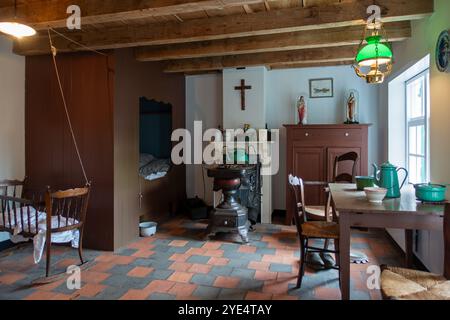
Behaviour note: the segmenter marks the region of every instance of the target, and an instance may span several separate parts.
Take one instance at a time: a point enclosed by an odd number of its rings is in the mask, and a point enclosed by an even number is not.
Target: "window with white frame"
[[[424,183],[429,181],[429,92],[429,69],[412,78],[405,83],[406,87],[406,137],[407,155],[406,160],[409,173],[409,183]]]

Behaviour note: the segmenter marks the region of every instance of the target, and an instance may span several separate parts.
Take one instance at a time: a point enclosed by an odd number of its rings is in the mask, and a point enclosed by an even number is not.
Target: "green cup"
[[[362,191],[367,187],[374,187],[374,178],[369,176],[357,176],[356,178],[355,176],[357,186],[357,190]]]

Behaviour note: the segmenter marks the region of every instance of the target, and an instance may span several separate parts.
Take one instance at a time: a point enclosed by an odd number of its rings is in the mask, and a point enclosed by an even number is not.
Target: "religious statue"
[[[297,104],[297,110],[299,118],[299,124],[306,125],[307,123],[307,107],[305,101],[304,96],[302,96],[298,99]]]
[[[346,123],[349,124],[355,124],[359,122],[356,120],[357,112],[357,103],[354,92],[351,92],[347,101],[347,110],[346,115],[347,119]]]

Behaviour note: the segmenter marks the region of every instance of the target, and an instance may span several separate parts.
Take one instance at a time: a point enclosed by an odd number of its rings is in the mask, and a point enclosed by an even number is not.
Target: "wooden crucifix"
[[[246,106],[245,99],[245,90],[249,90],[252,89],[252,86],[245,85],[245,79],[241,79],[241,85],[235,87],[235,90],[240,90],[241,98],[241,109],[244,110],[245,110]]]

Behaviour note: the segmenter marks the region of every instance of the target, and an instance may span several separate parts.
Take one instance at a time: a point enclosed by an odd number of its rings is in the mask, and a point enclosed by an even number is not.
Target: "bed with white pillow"
[[[159,159],[150,154],[141,154],[140,156],[139,171],[139,175],[146,180],[151,181],[159,179],[167,175],[171,167],[170,159]]]

